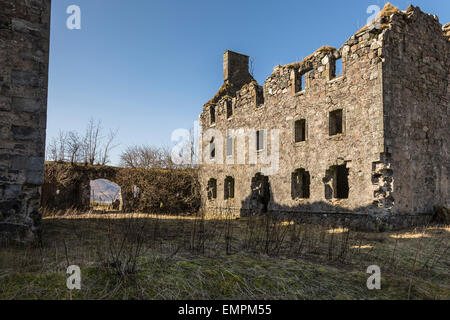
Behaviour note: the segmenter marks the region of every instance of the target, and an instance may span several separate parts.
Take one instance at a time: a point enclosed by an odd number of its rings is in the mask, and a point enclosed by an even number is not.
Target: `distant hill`
[[[90,182],[91,192],[91,201],[107,202],[111,203],[115,200],[120,198],[120,187],[116,184],[110,181],[103,179],[97,179],[99,180],[94,180]]]

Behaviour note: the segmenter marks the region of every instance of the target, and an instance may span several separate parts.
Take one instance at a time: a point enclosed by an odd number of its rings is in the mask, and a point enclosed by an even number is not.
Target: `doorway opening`
[[[252,179],[251,188],[251,204],[252,210],[256,213],[268,213],[268,206],[271,198],[270,189],[269,177],[265,176],[258,172]]]
[[[116,212],[121,211],[122,207],[121,187],[115,183],[106,179],[98,179],[90,181],[90,209],[94,211],[112,212]]]

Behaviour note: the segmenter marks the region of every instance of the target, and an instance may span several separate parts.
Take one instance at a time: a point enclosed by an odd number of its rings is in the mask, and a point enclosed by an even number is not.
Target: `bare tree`
[[[118,146],[114,143],[114,142],[118,133],[118,129],[114,130],[110,130],[105,143],[103,146],[100,158],[100,164],[105,165],[109,163],[110,161],[110,151],[116,147]]]
[[[48,161],[53,161],[57,162],[58,160],[58,147],[56,138],[52,138],[47,147],[47,152],[46,157]]]
[[[152,168],[157,167],[157,151],[155,148],[147,146],[132,146],[134,147],[129,147],[122,153],[121,158],[121,165],[125,167],[136,168]]]
[[[132,168],[163,168],[174,169],[175,167],[174,163],[172,162],[170,148],[166,146],[161,147],[143,146],[135,146],[129,147],[121,154],[121,166]]]
[[[80,162],[91,165],[98,164],[105,165],[110,162],[110,152],[116,147],[115,140],[119,130],[110,130],[109,134],[105,136],[102,136],[102,130],[101,121],[95,121],[91,118],[87,126],[84,136],[82,136],[75,131],[63,132],[65,131],[60,131],[57,137],[52,139],[48,145],[47,150],[47,159],[50,161],[70,161],[72,164]]]
[[[139,157],[139,152],[138,147],[129,147],[121,154],[120,158],[121,166],[131,168],[135,168],[139,167],[139,161],[138,163]]]
[[[67,137],[67,133],[66,133],[61,130],[60,129],[57,140],[58,146],[58,153],[59,157],[58,161],[62,161],[62,162],[66,160],[66,149]]]
[[[66,152],[67,134],[60,130],[57,137],[53,137],[48,145],[47,150],[47,160],[51,161],[60,162],[65,161],[66,157]]]
[[[69,131],[67,135],[67,151],[68,161],[72,164],[79,162],[81,158],[82,146],[82,140],[80,136],[77,132],[73,131]]]
[[[101,121],[95,122],[93,118],[91,118],[88,124],[83,142],[83,152],[84,162],[91,165],[95,164],[95,162],[98,156],[98,150],[100,142]]]
[[[163,168],[171,169],[175,169],[176,166],[172,160],[171,153],[171,148],[168,146],[162,146],[160,149],[160,167]]]
[[[138,153],[138,167],[143,168],[156,168],[160,167],[159,154],[159,150],[155,148],[147,146],[140,146],[142,147],[137,147]]]

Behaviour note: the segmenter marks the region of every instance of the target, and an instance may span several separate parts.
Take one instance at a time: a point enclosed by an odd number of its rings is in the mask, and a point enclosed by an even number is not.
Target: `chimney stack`
[[[248,56],[231,51],[227,50],[224,54],[223,63],[223,67],[224,71],[223,73],[224,83],[242,84],[247,83],[251,81],[252,77],[249,72],[249,58]]]

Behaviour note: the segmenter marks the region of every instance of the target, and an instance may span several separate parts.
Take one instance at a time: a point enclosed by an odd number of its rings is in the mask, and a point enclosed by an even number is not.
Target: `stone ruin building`
[[[40,193],[44,178],[44,161],[47,97],[50,21],[50,0],[0,0],[0,238],[7,238],[20,241],[33,241],[38,233],[40,224]]]
[[[136,168],[124,168],[101,165],[94,165],[46,162],[45,167],[44,183],[42,187],[41,206],[46,212],[55,213],[76,211],[81,212],[86,212],[92,209],[91,201],[95,201],[91,192],[90,182],[99,179],[103,179],[113,183],[120,189],[115,196],[114,211],[128,213],[133,212],[159,214],[193,214],[198,212],[200,204],[198,181],[195,170],[146,169]],[[113,202],[112,197],[106,200]]]
[[[276,68],[263,87],[259,86],[248,72],[248,57],[228,51],[224,58],[224,84],[215,97],[205,105],[201,118],[203,129],[214,128],[225,136],[228,129],[250,128],[260,130],[241,149],[252,147],[260,150],[258,158],[273,147],[271,132],[280,129],[278,171],[269,175],[261,163],[226,165],[217,163],[215,147],[207,152],[212,159],[200,167],[204,209],[216,213],[225,209],[240,215],[263,211],[296,212],[301,216],[336,218],[376,227],[381,223],[393,227],[405,226],[431,212],[434,205],[449,206],[448,176],[450,166],[448,152],[449,130],[449,51],[450,25],[441,26],[437,17],[422,13],[419,8],[410,7],[404,12],[386,7],[377,24],[361,29],[339,49],[323,47],[302,62]],[[0,238],[26,242],[35,240],[39,233],[41,216],[39,212],[42,186],[44,182],[44,164],[51,0],[0,0]],[[239,146],[233,143],[231,148],[223,148],[223,157],[227,160],[234,158]],[[210,140],[203,143],[203,150],[220,145],[218,136],[216,142]],[[342,61],[342,74],[336,71],[337,61]]]
[[[437,17],[422,12],[420,8],[411,6],[405,11],[401,11],[388,4],[373,23],[363,28],[346,41],[341,48],[322,47],[301,62],[277,67],[261,87],[249,72],[249,57],[229,50],[224,55],[224,83],[217,94],[204,107],[200,117],[202,130],[200,180],[202,188],[202,206],[206,214],[230,214],[240,216],[262,212],[277,212],[307,219],[334,221],[355,227],[373,230],[396,229],[428,221],[435,205],[450,206],[449,185],[450,160],[449,156],[450,42],[450,23],[442,27]],[[277,169],[273,172],[268,172],[270,158]],[[269,157],[277,149],[280,156]]]

